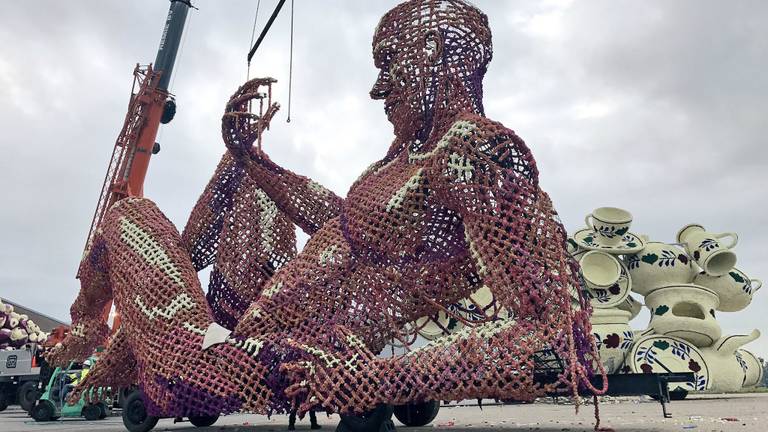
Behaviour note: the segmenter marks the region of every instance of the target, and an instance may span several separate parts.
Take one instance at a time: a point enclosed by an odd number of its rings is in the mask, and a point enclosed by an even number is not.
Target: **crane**
[[[86,241],[83,254],[83,260],[88,254],[94,236],[108,209],[115,203],[127,197],[143,197],[143,186],[151,156],[160,150],[159,144],[155,142],[160,124],[170,122],[174,116],[176,107],[173,97],[168,90],[169,85],[189,9],[193,7],[190,0],[170,0],[171,5],[166,19],[155,62],[147,65],[137,64],[133,72],[133,83],[127,113],[121,130],[116,140]],[[78,270],[77,278],[81,277]]]

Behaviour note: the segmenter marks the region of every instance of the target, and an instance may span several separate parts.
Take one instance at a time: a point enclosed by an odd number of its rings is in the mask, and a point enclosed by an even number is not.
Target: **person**
[[[322,428],[322,426],[318,424],[315,411],[313,410],[309,410],[310,428],[312,430],[317,430]],[[295,425],[297,413],[297,409],[292,409],[289,415],[289,421],[288,430],[292,431],[295,430]]]
[[[88,374],[92,365],[92,361],[90,359],[86,359],[79,368],[67,371],[67,372],[63,378],[64,382],[64,387],[62,391],[62,399],[63,403],[66,403],[70,392],[81,382],[83,381]]]
[[[578,289],[578,269],[566,250],[566,233],[547,194],[539,188],[538,169],[529,148],[513,131],[484,116],[482,80],[493,54],[487,17],[475,7],[461,0],[407,0],[384,15],[373,36],[373,57],[380,74],[369,95],[382,102],[396,136],[385,155],[359,176],[343,199],[315,182],[275,164],[253,144],[247,108],[249,94],[237,93],[229,103],[222,127],[224,140],[234,159],[283,215],[312,235],[302,252],[276,270],[230,332],[215,323],[187,249],[172,224],[150,200],[125,198],[112,206],[94,243],[103,248],[113,294],[126,328],[102,357],[129,356],[137,361],[136,379],[141,383],[151,415],[214,414],[237,411],[265,412],[318,409],[361,414],[380,404],[400,404],[428,400],[487,398],[530,400],[556,388],[567,388],[575,395],[579,384],[587,385],[596,352],[589,325],[589,304]],[[495,316],[401,356],[383,359],[374,356],[391,340],[405,338],[403,328],[420,317],[433,315],[485,285],[508,314]],[[543,349],[552,349],[566,365],[557,382],[542,386],[534,380],[534,354]],[[266,223],[259,223],[261,236],[239,250],[245,257],[255,244],[279,242]]]

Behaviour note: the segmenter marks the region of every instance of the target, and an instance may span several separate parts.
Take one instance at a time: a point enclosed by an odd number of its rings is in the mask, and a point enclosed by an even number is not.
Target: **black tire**
[[[38,388],[38,383],[35,381],[25,381],[19,388],[18,393],[18,398],[21,408],[25,411],[29,413],[36,403],[40,396]]]
[[[219,416],[215,415],[216,416],[189,416],[189,420],[194,426],[199,427],[207,427],[212,425],[218,420]]]
[[[670,400],[675,401],[679,401],[683,400],[687,397],[688,393],[688,391],[683,389],[677,389],[673,391],[670,391],[669,394]]]
[[[679,401],[683,400],[687,397],[688,393],[688,391],[683,389],[677,388],[677,389],[669,391],[669,395],[670,401]],[[661,398],[659,396],[654,395],[650,397],[658,402]]]
[[[440,405],[439,401],[429,401],[426,402],[395,406],[393,412],[395,417],[406,426],[411,427],[417,427],[424,426],[432,422],[437,415],[440,409]]]
[[[163,109],[163,113],[162,113],[160,122],[163,124],[167,124],[172,121],[175,116],[177,108],[175,101],[173,99],[169,99],[165,101]]]
[[[51,421],[59,417],[55,417],[55,408],[53,404],[48,400],[41,400],[33,407],[30,413],[33,419],[37,422],[44,422]]]
[[[0,386],[0,412],[6,410],[9,404],[7,397],[3,392],[3,390]]]
[[[124,426],[131,432],[147,432],[154,428],[157,423],[159,418],[147,414],[145,405],[140,391],[136,391],[129,395],[124,402],[124,406],[122,416]]]
[[[120,390],[119,395],[117,401],[117,405],[116,407],[120,408],[124,408],[125,404],[125,402],[130,395],[135,392],[138,391],[137,388],[133,387],[127,387],[129,388],[124,388]]]
[[[393,406],[389,405],[380,405],[372,411],[363,415],[358,416],[350,415],[341,415],[341,420],[335,432],[380,432],[388,430],[394,430],[391,419],[393,412]]]
[[[90,421],[94,421],[99,419],[101,414],[101,410],[97,404],[90,404],[85,406],[82,410],[82,415],[85,419]]]

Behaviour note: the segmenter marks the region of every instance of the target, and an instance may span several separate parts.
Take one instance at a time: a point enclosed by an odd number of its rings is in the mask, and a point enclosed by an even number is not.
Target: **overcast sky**
[[[595,207],[610,205],[626,208],[636,216],[632,231],[649,235],[654,240],[672,241],[679,227],[697,221],[713,231],[738,231],[738,267],[752,277],[768,279],[767,189],[768,83],[768,1],[522,1],[478,0],[474,3],[488,14],[494,38],[494,57],[485,80],[487,116],[515,130],[531,146],[541,172],[541,180],[571,233],[583,227],[583,217]],[[0,1],[0,186],[0,296],[63,319],[79,287],[74,277],[111,151],[125,114],[134,64],[153,62],[169,2],[162,0],[108,1]],[[265,139],[264,149],[281,165],[311,177],[342,195],[367,165],[383,156],[393,136],[381,104],[366,97],[376,75],[370,53],[371,36],[380,16],[397,1],[296,0],[292,123],[286,124],[289,30],[289,8],[279,17],[255,59],[250,75],[277,77],[276,96],[284,107]],[[193,11],[172,85],[179,107],[176,119],[160,131],[161,153],[153,157],[144,192],[181,228],[225,148],[220,137],[220,119],[226,100],[247,76],[245,62],[257,1],[194,0],[200,11]],[[747,348],[761,355],[768,356],[768,289],[760,291],[746,311],[718,314],[724,334],[741,334],[758,327],[765,335]],[[258,28],[262,27],[278,0],[262,0]],[[646,328],[646,313],[633,322],[634,328]]]

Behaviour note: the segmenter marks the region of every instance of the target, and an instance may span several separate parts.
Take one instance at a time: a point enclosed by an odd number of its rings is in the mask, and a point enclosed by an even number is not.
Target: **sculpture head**
[[[376,29],[373,40],[373,55],[376,66],[380,70],[377,80],[370,93],[372,98],[384,100],[386,113],[399,139],[425,141],[435,124],[435,120],[466,110],[483,115],[482,94],[482,80],[492,56],[491,34],[486,16],[477,8],[462,0],[409,0],[395,7],[384,15]]]

